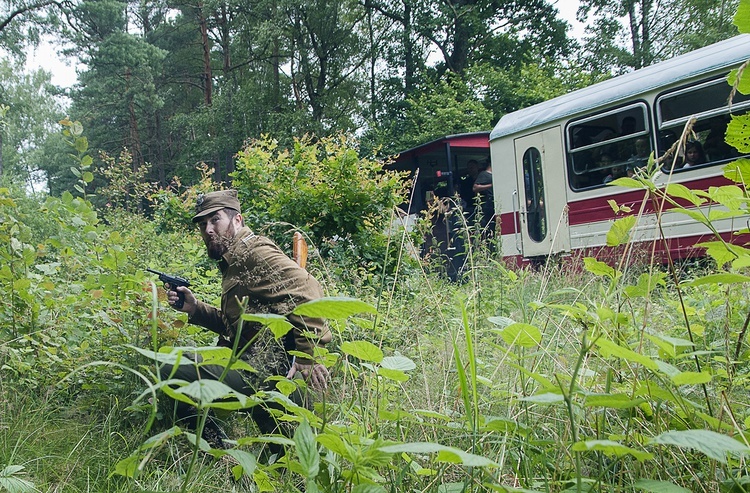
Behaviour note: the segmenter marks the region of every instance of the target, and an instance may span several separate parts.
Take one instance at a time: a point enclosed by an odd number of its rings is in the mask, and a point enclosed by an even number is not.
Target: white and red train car
[[[644,164],[651,153],[661,157],[681,135],[688,119],[695,118],[688,159],[702,151],[692,164],[681,158],[680,165],[687,164],[670,173],[671,159],[654,178],[655,184],[680,183],[695,190],[729,183],[722,175],[723,165],[737,158],[738,152],[724,143],[724,134],[731,115],[746,113],[750,108],[750,97],[737,93],[729,103],[730,87],[725,79],[729,71],[750,59],[750,34],[740,36],[634,71],[503,116],[489,135],[495,199],[503,257],[516,264],[558,253],[599,250],[606,245],[606,235],[616,215],[608,201],[639,209],[645,192],[606,184],[612,179],[626,175]],[[668,241],[655,243],[657,253],[665,254],[668,249],[674,259],[701,255],[696,243],[710,239],[709,230],[683,214],[666,211],[661,218],[661,228]],[[654,209],[648,206],[632,234],[634,241],[650,241],[660,237]],[[720,220],[714,225],[726,239],[748,225],[748,218]]]

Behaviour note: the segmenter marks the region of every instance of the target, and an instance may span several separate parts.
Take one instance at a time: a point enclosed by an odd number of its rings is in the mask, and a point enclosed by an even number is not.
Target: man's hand
[[[189,317],[193,315],[197,307],[197,300],[189,288],[182,286],[178,286],[175,291],[171,289],[167,291],[168,303],[175,309],[182,312],[188,313]],[[184,303],[181,309],[174,307],[174,303],[179,299],[177,291],[178,291],[184,295]]]
[[[324,365],[317,363],[311,365],[303,364],[297,361],[295,361],[285,378],[292,379],[296,373],[301,374],[305,381],[309,383],[314,390],[326,390],[330,376],[328,369]]]

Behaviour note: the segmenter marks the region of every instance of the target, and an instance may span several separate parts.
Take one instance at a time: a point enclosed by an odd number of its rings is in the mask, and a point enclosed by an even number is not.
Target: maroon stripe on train
[[[615,219],[615,214],[607,200],[614,200],[618,205],[631,207],[634,214],[639,212],[644,195],[644,190],[626,190],[628,191],[588,199],[572,200],[568,203],[569,207],[569,226],[578,225]],[[715,177],[703,178],[681,182],[681,184],[691,189],[699,189],[706,190],[710,187],[727,185],[733,183],[722,176],[713,176]],[[644,213],[654,213],[656,209],[650,199],[644,206]],[[665,210],[673,208],[671,204],[665,203]],[[677,201],[683,205],[688,206],[687,202]]]

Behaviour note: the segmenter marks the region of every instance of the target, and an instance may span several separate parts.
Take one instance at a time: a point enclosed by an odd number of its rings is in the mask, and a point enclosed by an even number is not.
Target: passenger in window
[[[635,154],[628,160],[628,164],[626,170],[628,177],[633,177],[638,169],[646,167],[651,150],[650,144],[648,138],[640,138],[635,141]]]
[[[688,141],[685,148],[685,154],[684,163],[682,167],[683,169],[692,167],[706,163],[706,158],[705,153],[701,144],[699,141],[694,140],[692,141]]]
[[[607,184],[615,179],[625,176],[625,173],[622,165],[617,166],[613,166],[613,159],[611,155],[607,153],[603,153],[600,158],[599,164],[599,168],[604,169],[604,173],[605,175],[602,181],[603,184]]]
[[[659,148],[662,153],[657,159],[657,163],[664,166],[664,172],[671,172],[672,167],[675,157],[676,143],[678,139],[673,130],[667,130],[660,132],[659,139],[660,143]],[[679,168],[679,160],[675,163],[675,168]]]
[[[737,157],[737,153],[735,152],[734,148],[725,142],[725,136],[727,125],[727,121],[722,118],[715,118],[710,121],[710,130],[704,142],[704,147],[706,162],[712,162]]]
[[[630,116],[623,118],[621,125],[621,131],[619,135],[624,136],[632,134],[636,132],[637,123],[636,118]]]

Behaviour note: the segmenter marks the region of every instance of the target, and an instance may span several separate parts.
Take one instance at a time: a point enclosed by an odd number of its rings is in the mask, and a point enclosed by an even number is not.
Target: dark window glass
[[[573,190],[579,190],[599,187],[619,177],[632,175],[635,169],[645,165],[652,150],[649,122],[646,116],[647,107],[643,102],[574,122],[568,126],[566,136],[569,178],[569,184]]]
[[[727,125],[730,120],[730,114],[737,115],[747,113],[750,108],[750,96],[736,93],[732,99],[731,112],[728,102],[731,90],[725,78],[721,78],[674,91],[657,98],[657,110],[659,121],[659,129],[657,146],[660,164],[665,172],[723,163],[740,157],[739,153],[724,141]],[[677,144],[686,123],[693,115],[696,120],[684,143]]]
[[[542,169],[542,161],[541,154],[538,149],[532,147],[526,150],[523,157],[524,187],[526,203],[526,211],[527,229],[529,237],[536,242],[541,242],[547,235],[546,215],[544,211],[544,185]]]

